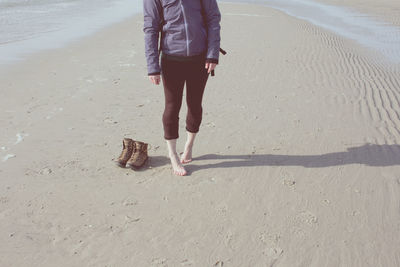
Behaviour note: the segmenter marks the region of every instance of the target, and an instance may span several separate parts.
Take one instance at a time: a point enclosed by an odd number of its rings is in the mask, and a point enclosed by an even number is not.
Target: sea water
[[[85,36],[98,30],[107,25],[117,22],[142,11],[142,0],[0,0],[0,64],[5,64],[11,61],[22,59],[27,54],[41,50],[60,47],[80,37]]]
[[[400,27],[390,24],[370,15],[361,13],[346,7],[329,5],[320,3],[310,0],[229,0],[224,2],[247,2],[261,4],[268,6],[281,11],[289,15],[309,22],[313,24],[331,31],[336,34],[355,41],[361,45],[375,50],[379,52],[392,62],[398,64],[400,63]]]

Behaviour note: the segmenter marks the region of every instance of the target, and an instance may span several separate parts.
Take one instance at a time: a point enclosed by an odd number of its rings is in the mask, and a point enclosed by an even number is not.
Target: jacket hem
[[[218,59],[212,58],[207,58],[206,61],[208,63],[214,63],[218,64],[219,63]]]
[[[162,53],[161,57],[167,59],[167,60],[184,61],[198,61],[206,59],[206,53],[204,52],[198,55],[190,56],[186,56],[170,55],[163,52]]]
[[[148,73],[148,76],[155,75],[159,75],[162,73],[160,72],[151,72],[153,73]]]

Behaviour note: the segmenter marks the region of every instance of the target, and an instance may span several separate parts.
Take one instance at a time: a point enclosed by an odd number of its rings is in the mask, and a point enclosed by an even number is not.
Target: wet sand
[[[389,23],[400,27],[400,15],[399,17],[400,9],[400,2],[392,0],[378,0],[380,1],[372,0],[353,0],[349,1],[343,0],[315,0],[318,2],[324,3],[332,5],[348,7],[354,10],[357,10],[388,22]]]
[[[220,58],[215,77],[210,77],[204,98],[204,117],[194,152],[194,161],[186,166],[190,176],[179,177],[172,175],[162,134],[161,118],[164,102],[161,86],[151,85],[146,75],[141,15],[137,16],[64,48],[37,54],[24,62],[0,70],[1,93],[0,134],[0,248],[0,266],[308,266],[371,266],[394,267],[400,265],[400,212],[400,67],[382,61],[376,52],[326,30],[273,9],[256,5],[220,3],[223,20],[221,45],[229,54]],[[120,154],[123,136],[151,143],[150,163],[141,171],[117,168],[111,160]],[[185,106],[181,112],[181,136],[184,137]],[[179,141],[180,152],[185,142],[182,137]]]

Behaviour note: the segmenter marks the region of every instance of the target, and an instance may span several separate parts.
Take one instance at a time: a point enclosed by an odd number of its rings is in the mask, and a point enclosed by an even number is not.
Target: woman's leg
[[[184,65],[180,62],[168,60],[161,58],[162,80],[164,89],[165,103],[165,107],[162,120],[164,129],[164,137],[166,140],[177,139],[179,136],[178,130],[179,128],[179,114],[182,102],[182,98],[185,80],[184,73]]]
[[[181,163],[189,163],[192,159],[192,152],[194,141],[196,134],[199,130],[200,125],[202,120],[202,101],[205,88],[208,78],[209,74],[207,73],[207,69],[205,69],[205,60],[202,61],[194,62],[193,61],[187,69],[188,73],[186,83],[186,100],[188,108],[188,111],[186,119],[187,141],[186,142],[184,151],[181,158]]]
[[[192,161],[192,150],[194,142],[196,135],[196,133],[192,133],[187,131],[187,139],[185,144],[184,151],[182,155],[180,160],[183,165]]]
[[[162,79],[164,88],[165,102],[165,107],[163,115],[164,138],[166,139],[170,160],[175,174],[181,176],[186,175],[186,171],[180,162],[178,154],[176,150],[176,142],[179,135],[178,131],[179,129],[179,112],[181,107],[183,90],[185,81],[183,73],[184,66],[180,62],[170,61],[161,58]]]

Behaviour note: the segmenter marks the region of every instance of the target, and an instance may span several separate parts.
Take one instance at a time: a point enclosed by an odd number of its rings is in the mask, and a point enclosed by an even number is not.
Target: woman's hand
[[[216,63],[206,62],[205,64],[205,68],[208,69],[208,73],[209,73],[213,70],[214,70],[217,64]]]
[[[160,84],[160,75],[150,75],[149,78],[152,83],[156,85]]]

